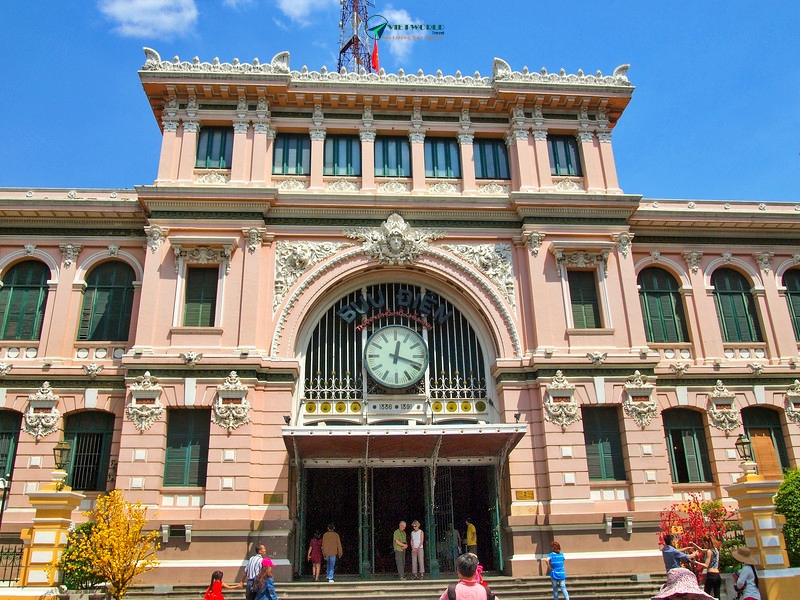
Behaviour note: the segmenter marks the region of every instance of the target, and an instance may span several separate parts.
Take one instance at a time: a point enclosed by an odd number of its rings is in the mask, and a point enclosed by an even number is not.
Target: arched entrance
[[[500,520],[498,496],[499,467],[525,430],[524,426],[503,423],[494,386],[488,380],[487,339],[453,300],[414,283],[379,282],[340,296],[318,315],[303,351],[304,378],[294,426],[284,428],[284,439],[298,474],[298,515],[302,547],[314,532],[333,520],[345,546],[345,556],[336,571],[368,577],[395,572],[391,536],[399,521],[419,520],[426,534],[426,560],[429,574],[452,570],[454,557],[460,549],[453,548],[452,527],[464,532],[464,519],[471,516],[479,531],[479,555],[485,568],[502,569],[502,550],[497,525]],[[309,570],[301,559],[299,572]]]

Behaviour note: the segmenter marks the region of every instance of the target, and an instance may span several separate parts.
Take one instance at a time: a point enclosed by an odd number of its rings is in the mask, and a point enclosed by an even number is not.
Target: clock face
[[[420,335],[408,327],[397,325],[392,325],[381,328],[371,335],[366,344],[364,357],[367,370],[372,378],[381,385],[385,387],[398,389],[408,387],[419,381],[425,373],[428,362],[428,352],[426,344]]]

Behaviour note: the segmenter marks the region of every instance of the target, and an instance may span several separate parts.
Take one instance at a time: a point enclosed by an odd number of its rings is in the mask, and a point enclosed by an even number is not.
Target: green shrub
[[[90,589],[103,582],[102,578],[94,575],[92,562],[80,550],[78,545],[74,543],[77,539],[91,537],[94,522],[81,523],[70,534],[68,544],[61,556],[58,567],[63,574],[63,583],[69,590],[77,590]]]
[[[786,521],[783,530],[788,555],[791,567],[800,567],[800,469],[795,467],[784,472],[784,478],[775,497],[776,512],[785,516]]]

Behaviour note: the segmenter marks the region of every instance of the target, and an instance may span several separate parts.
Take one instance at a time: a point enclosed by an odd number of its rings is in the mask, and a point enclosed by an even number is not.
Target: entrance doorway
[[[453,572],[454,558],[464,550],[463,546],[454,548],[451,523],[463,539],[465,531],[465,518],[470,517],[478,533],[478,556],[485,570],[494,570],[503,567],[499,545],[497,503],[494,466],[460,467],[438,466],[436,470],[435,501],[431,505],[431,468],[424,467],[369,468],[365,473],[364,468],[349,468],[305,469],[302,494],[304,510],[301,519],[301,573],[307,573],[308,569],[304,553],[315,530],[325,531],[328,523],[333,522],[342,540],[344,556],[336,565],[337,574],[352,575],[397,575],[391,537],[400,520],[407,521],[409,534],[412,520],[419,520],[425,535],[426,571],[430,572],[430,564],[435,552],[440,572]],[[407,570],[410,570],[410,553],[407,553]]]

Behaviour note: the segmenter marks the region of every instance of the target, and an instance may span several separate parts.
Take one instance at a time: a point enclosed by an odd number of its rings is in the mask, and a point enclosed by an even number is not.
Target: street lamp
[[[66,470],[69,463],[71,447],[67,441],[63,439],[57,443],[53,449],[54,459],[55,465],[57,470]]]
[[[744,433],[739,435],[735,445],[736,450],[739,456],[743,461],[741,465],[745,475],[756,473],[757,464],[753,459],[752,441]]]

